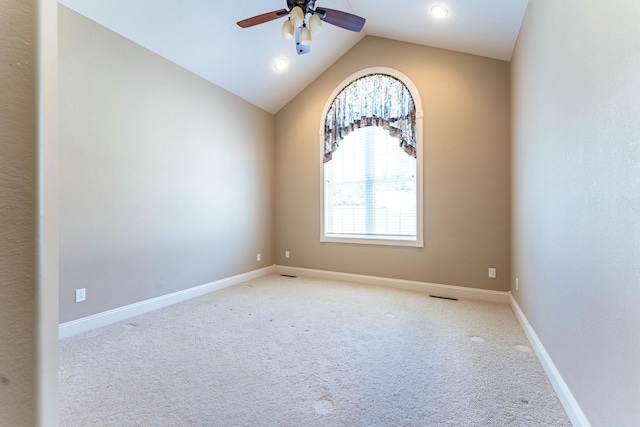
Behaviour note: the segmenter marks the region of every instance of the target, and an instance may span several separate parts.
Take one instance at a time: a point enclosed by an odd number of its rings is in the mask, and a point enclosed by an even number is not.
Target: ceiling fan
[[[282,29],[282,36],[286,39],[293,39],[295,36],[297,54],[300,55],[308,53],[310,49],[312,34],[318,34],[321,30],[323,21],[341,28],[356,32],[360,32],[366,21],[364,18],[345,12],[337,10],[325,8],[316,8],[315,4],[315,0],[287,0],[287,9],[283,9],[259,15],[237,22],[240,27],[245,28],[268,22],[288,15],[289,17],[284,23]]]

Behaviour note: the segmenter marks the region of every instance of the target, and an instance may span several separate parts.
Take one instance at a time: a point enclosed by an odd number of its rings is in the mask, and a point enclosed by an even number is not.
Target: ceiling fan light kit
[[[322,21],[324,21],[341,28],[356,32],[361,31],[366,21],[364,18],[342,11],[331,9],[318,9],[315,5],[315,0],[287,0],[287,5],[288,9],[284,9],[262,14],[237,22],[241,28],[246,28],[274,20],[289,15],[288,19],[283,23],[281,34],[284,39],[289,40],[295,37],[296,41],[296,50],[299,55],[309,53],[312,38],[312,34],[317,34],[321,32],[322,28]]]

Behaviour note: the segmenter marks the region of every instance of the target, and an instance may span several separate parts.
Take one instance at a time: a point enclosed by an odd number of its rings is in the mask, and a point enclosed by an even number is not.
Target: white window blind
[[[390,136],[388,131],[378,126],[368,126],[353,131],[341,141],[340,148],[333,153],[332,160],[324,164],[324,200],[325,204],[324,221],[325,236],[334,237],[376,238],[402,240],[416,240],[417,232],[416,159],[408,154],[400,147],[398,139]]]

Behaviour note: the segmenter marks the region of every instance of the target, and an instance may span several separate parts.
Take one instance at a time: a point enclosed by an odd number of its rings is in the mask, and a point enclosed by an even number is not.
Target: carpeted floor
[[[478,426],[568,426],[572,425],[509,306],[469,300],[454,301],[437,299],[417,293],[340,282],[272,275],[60,341],[60,398],[61,426]]]

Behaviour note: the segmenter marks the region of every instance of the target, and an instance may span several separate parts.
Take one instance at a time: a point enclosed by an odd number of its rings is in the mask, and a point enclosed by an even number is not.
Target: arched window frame
[[[318,159],[320,172],[320,242],[378,245],[424,247],[423,228],[423,121],[424,115],[420,96],[417,88],[407,76],[398,70],[386,67],[371,67],[359,71],[349,76],[337,86],[327,100],[324,107],[320,118],[319,137],[320,154]],[[416,111],[415,133],[416,137],[416,205],[417,209],[416,228],[416,240],[402,240],[379,238],[368,238],[360,237],[356,238],[328,236],[325,234],[324,165],[325,143],[325,123],[326,117],[335,99],[342,90],[356,80],[371,74],[385,74],[393,77],[402,82],[409,91],[413,99]]]

